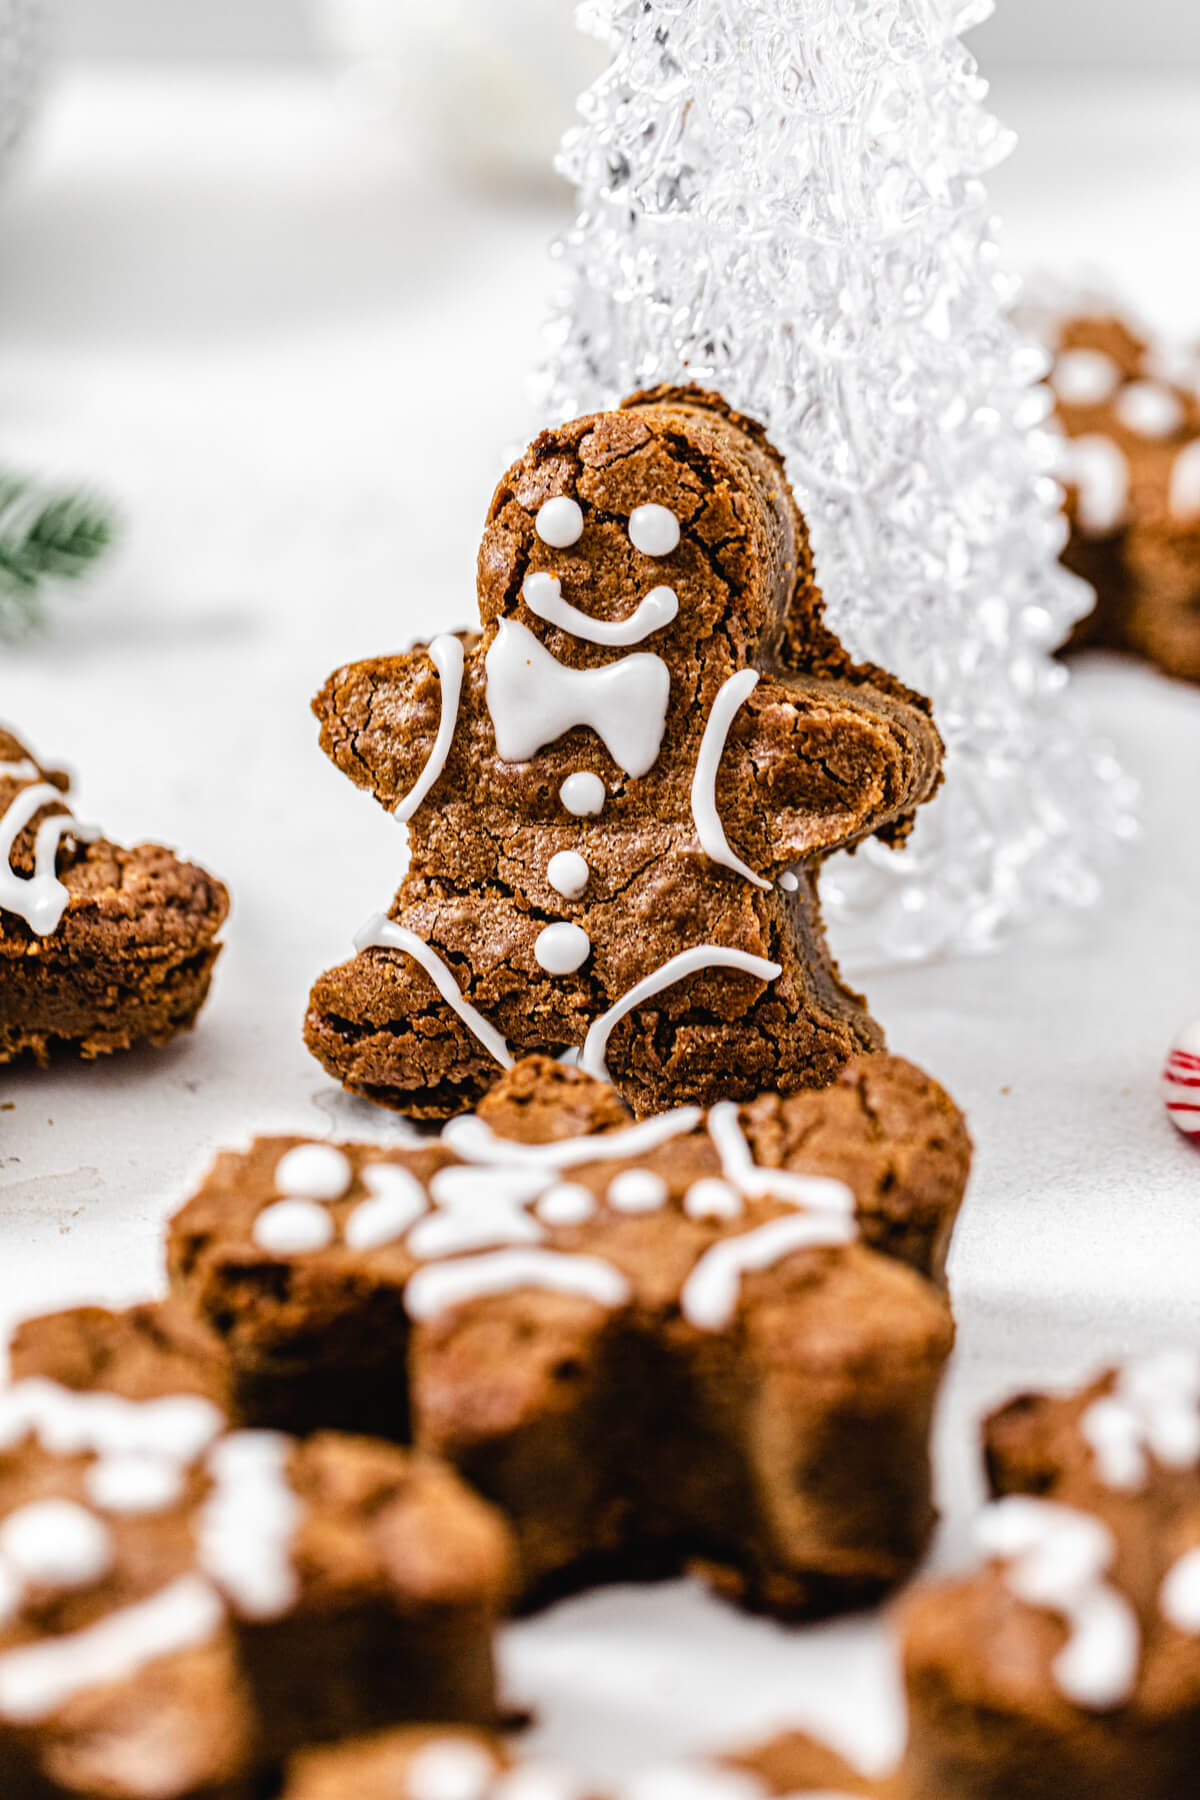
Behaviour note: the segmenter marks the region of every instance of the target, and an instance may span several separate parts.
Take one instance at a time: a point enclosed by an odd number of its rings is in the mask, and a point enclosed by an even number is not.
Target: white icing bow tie
[[[662,657],[649,653],[631,654],[598,669],[574,670],[559,662],[523,624],[504,619],[486,658],[487,700],[500,757],[507,762],[523,762],[574,726],[588,726],[597,732],[615,763],[633,778],[644,774],[653,766],[661,747],[670,687],[669,669]]]

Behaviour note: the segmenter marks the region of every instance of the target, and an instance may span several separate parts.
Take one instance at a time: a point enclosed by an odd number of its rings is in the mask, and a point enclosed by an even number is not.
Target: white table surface
[[[235,904],[211,1003],[196,1034],[168,1049],[95,1066],[0,1073],[0,1329],[21,1313],[92,1297],[121,1302],[159,1289],[161,1227],[217,1146],[275,1128],[388,1134],[389,1118],[341,1096],[303,1049],[298,1028],[311,978],[347,952],[352,930],[389,899],[402,865],[398,829],[322,759],[306,702],[332,666],[471,618],[475,551],[490,490],[529,422],[522,383],[536,350],[551,210],[412,189],[312,77],[203,78],[78,73],[61,85],[23,174],[0,201],[0,454],[54,473],[92,475],[120,498],[130,521],[125,551],[87,593],[61,600],[54,636],[0,654],[0,708],[41,751],[79,768],[82,811],[117,837],[174,842],[228,880]],[[979,1153],[951,1267],[961,1338],[939,1430],[943,1562],[958,1556],[977,1483],[968,1421],[981,1405],[1034,1378],[1066,1379],[1112,1351],[1200,1336],[1200,1157],[1173,1133],[1157,1101],[1156,1077],[1166,1041],[1200,1006],[1200,695],[1130,665],[1096,662],[1079,672],[1078,690],[1145,788],[1145,837],[1113,878],[1101,910],[1020,939],[995,956],[875,976],[870,995],[895,1047],[937,1072],[968,1111]],[[737,1614],[685,1583],[593,1593],[507,1631],[503,1656],[510,1696],[536,1708],[535,1745],[601,1773],[803,1721],[877,1762],[902,1730],[891,1647],[875,1619],[791,1632]],[[1175,325],[1200,325],[1195,234],[1200,116],[1190,89],[1055,84],[1007,94],[1025,148],[995,186],[1021,263],[1110,260],[1138,299]]]

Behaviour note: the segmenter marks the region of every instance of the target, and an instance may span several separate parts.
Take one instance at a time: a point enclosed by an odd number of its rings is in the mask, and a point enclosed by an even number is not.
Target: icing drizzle
[[[78,824],[69,812],[54,814],[42,821],[36,832],[33,875],[26,877],[17,873],[10,864],[18,836],[41,809],[50,804],[63,806],[65,796],[50,783],[37,781],[20,789],[0,819],[0,909],[19,915],[37,936],[47,936],[57,929],[71,897],[56,873],[57,855],[62,839],[69,834],[82,842],[94,842],[100,834],[97,828]],[[15,780],[14,772],[30,765],[19,763],[0,765],[0,774]]]
[[[663,628],[677,616],[679,605],[677,595],[668,585],[653,588],[624,620],[602,621],[583,612],[562,598],[560,580],[546,572],[529,574],[523,585],[522,598],[536,616],[577,638],[607,647],[625,647],[636,644]]]
[[[772,885],[753,871],[736,854],[729,845],[716,804],[716,782],[729,728],[738,710],[758,684],[760,671],[747,668],[728,677],[716,695],[704,732],[696,762],[691,789],[691,805],[693,817],[702,848],[713,863],[730,868],[760,888],[767,889]]]
[[[831,1214],[778,1217],[748,1232],[717,1242],[700,1257],[684,1284],[680,1300],[682,1315],[699,1330],[722,1331],[733,1321],[739,1300],[742,1274],[771,1268],[796,1251],[813,1247],[842,1245],[853,1241],[858,1232],[854,1221]]]
[[[599,1080],[610,1081],[605,1057],[609,1037],[616,1024],[632,1010],[676,982],[707,967],[727,967],[751,974],[765,981],[774,981],[782,972],[782,965],[737,949],[705,944],[677,953],[658,969],[637,983],[617,1002],[591,1024],[581,1052],[579,1067]]]
[[[430,756],[419,778],[407,795],[394,806],[393,815],[404,823],[412,817],[443,771],[453,742],[459,714],[465,653],[461,639],[451,634],[440,634],[428,645],[428,653],[440,677],[441,705],[438,729]]]
[[[1127,1702],[1135,1686],[1140,1658],[1140,1632],[1137,1617],[1127,1599],[1103,1579],[1115,1561],[1116,1543],[1107,1526],[1095,1516],[1033,1497],[1014,1494],[986,1507],[976,1523],[976,1540],[984,1554],[1008,1563],[1006,1581],[1019,1600],[1063,1617],[1070,1631],[1068,1642],[1051,1664],[1056,1684],[1065,1697],[1082,1708],[1103,1713]]]
[[[796,1206],[836,1212],[852,1217],[856,1208],[855,1196],[846,1184],[835,1179],[767,1168],[756,1164],[740,1123],[740,1109],[735,1101],[720,1101],[709,1110],[707,1122],[708,1133],[717,1151],[725,1179],[746,1197],[772,1197]]]
[[[413,932],[382,915],[375,915],[363,928],[354,940],[356,950],[361,951],[371,947],[394,948],[405,952],[422,967],[438,992],[497,1063],[506,1068],[512,1067],[514,1059],[505,1039],[464,997],[452,972],[439,956]]]
[[[437,1264],[418,1270],[406,1285],[405,1305],[411,1319],[421,1321],[478,1298],[530,1288],[583,1298],[609,1309],[626,1305],[631,1297],[630,1284],[622,1272],[601,1257],[575,1255],[539,1247],[507,1249]]]

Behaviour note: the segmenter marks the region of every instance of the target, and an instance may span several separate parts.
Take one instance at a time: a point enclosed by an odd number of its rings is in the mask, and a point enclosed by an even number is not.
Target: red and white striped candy
[[[1168,1053],[1162,1076],[1162,1095],[1170,1118],[1179,1130],[1190,1137],[1200,1141],[1200,1019],[1184,1029],[1175,1040]]]

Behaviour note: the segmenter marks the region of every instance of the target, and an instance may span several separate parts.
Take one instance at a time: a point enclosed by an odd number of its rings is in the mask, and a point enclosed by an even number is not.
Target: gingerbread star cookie
[[[605,1574],[695,1565],[728,1591],[780,1613],[828,1611],[863,1601],[905,1576],[924,1548],[931,1525],[928,1424],[954,1330],[938,1277],[969,1164],[969,1139],[950,1099],[912,1065],[883,1057],[859,1059],[824,1091],[679,1109],[634,1124],[609,1088],[542,1058],[519,1065],[474,1116],[451,1121],[440,1138],[389,1148],[261,1139],[246,1152],[224,1154],[169,1228],[173,1289],[225,1348],[236,1416],[249,1423],[369,1428],[446,1458],[508,1515],[517,1533],[526,1598]]]
[[[206,997],[219,948],[216,937],[228,911],[228,894],[219,881],[160,846],[146,844],[129,851],[105,839],[97,828],[76,821],[71,808],[67,775],[39,764],[16,736],[0,727],[0,1064],[28,1055],[43,1063],[58,1049],[93,1058],[145,1040],[160,1045],[193,1023]]]
[[[5,1800],[246,1800],[299,1747],[413,1719],[491,1725],[497,1720],[490,1639],[509,1581],[510,1543],[500,1519],[444,1466],[397,1447],[330,1433],[299,1443],[274,1432],[229,1432],[220,1409],[193,1391],[133,1400],[112,1391],[75,1391],[40,1376],[0,1391],[0,1762]]]
[[[984,1440],[994,1501],[978,1519],[977,1540],[986,1562],[977,1573],[911,1595],[901,1613],[911,1725],[903,1792],[915,1800],[1049,1800],[1175,1800],[1194,1791],[1200,1750],[1200,1354],[1167,1352],[1110,1373],[1075,1394],[1025,1394],[989,1419]]]
[[[1174,676],[1200,681],[1200,352],[1182,353],[1152,342],[1117,316],[1081,313],[1055,322],[1052,335],[1054,361],[1050,379],[1063,438],[1058,472],[1065,485],[1071,535],[1062,560],[1096,590],[1096,607],[1079,625],[1071,642],[1134,651]]]
[[[497,488],[479,554],[480,634],[463,633],[338,670],[315,701],[323,748],[346,774],[410,826],[411,867],[388,913],[363,928],[354,959],[318,979],[309,1002],[307,1044],[349,1089],[421,1117],[445,1117],[472,1106],[500,1070],[524,1053],[576,1051],[586,1071],[612,1080],[637,1112],[826,1084],[851,1056],[884,1042],[863,1001],[840,982],[823,937],[815,882],[822,858],[875,834],[897,844],[940,779],[941,744],[925,703],[881,670],[855,665],[824,623],[807,536],[778,455],[757,425],[701,389],[662,389],[542,435]]]

